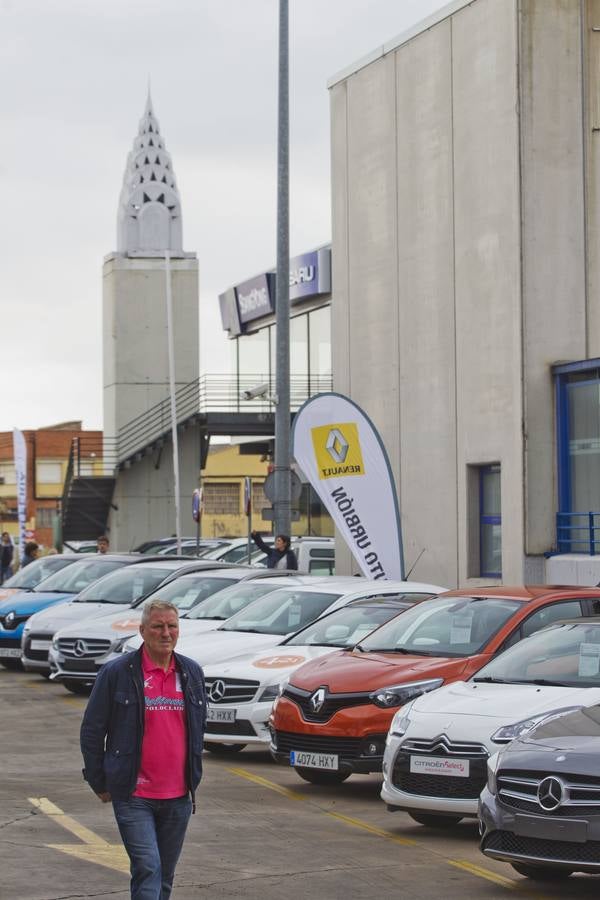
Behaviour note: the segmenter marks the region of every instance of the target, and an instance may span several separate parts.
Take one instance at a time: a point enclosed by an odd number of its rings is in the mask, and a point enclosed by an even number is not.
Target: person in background
[[[258,532],[252,530],[251,535],[257,547],[267,555],[267,568],[272,569],[277,569],[298,570],[298,565],[297,558],[290,545],[291,541],[290,537],[286,535],[277,535],[274,542],[274,546],[271,547],[264,542]]]
[[[109,547],[109,539],[106,535],[102,535],[97,538],[97,552],[103,555],[108,553]]]
[[[0,545],[0,585],[8,578],[12,576],[13,572],[12,564],[14,555],[14,545],[11,537],[9,533],[5,531],[1,534]]]
[[[146,603],[143,609],[140,630],[144,642],[139,650],[121,656],[103,666],[95,682],[81,725],[81,746],[84,762],[83,776],[102,803],[111,803],[123,843],[131,860],[131,900],[169,900],[175,869],[183,844],[190,815],[193,810],[195,791],[201,778],[203,737],[206,717],[206,698],[203,671],[195,661],[174,652],[179,632],[178,608],[171,603],[157,598]]]
[[[21,567],[24,567],[36,559],[40,557],[40,549],[38,544],[34,541],[30,541],[25,544],[25,550],[23,556],[21,560]]]

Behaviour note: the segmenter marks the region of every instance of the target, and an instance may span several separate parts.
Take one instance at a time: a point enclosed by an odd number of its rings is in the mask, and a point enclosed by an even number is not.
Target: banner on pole
[[[17,509],[19,529],[19,557],[22,562],[25,549],[25,545],[27,541],[26,527],[27,511],[27,451],[25,439],[22,431],[15,428],[13,431],[13,452],[16,478],[17,498]]]
[[[371,578],[404,579],[404,566],[399,508],[395,486],[387,453],[378,432],[364,411],[347,397],[336,393],[324,393],[309,399],[295,416],[292,436],[293,456],[327,509],[344,538],[364,575]]]

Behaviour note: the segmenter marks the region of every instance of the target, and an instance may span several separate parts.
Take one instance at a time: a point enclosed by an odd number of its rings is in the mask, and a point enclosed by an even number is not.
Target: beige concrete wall
[[[109,438],[134,418],[168,396],[168,354],[166,320],[166,287],[164,259],[132,259],[115,255],[105,261],[103,273],[103,308],[104,432]],[[175,378],[178,386],[188,383],[199,376],[199,330],[198,265],[197,259],[175,259],[171,261],[175,360]]]

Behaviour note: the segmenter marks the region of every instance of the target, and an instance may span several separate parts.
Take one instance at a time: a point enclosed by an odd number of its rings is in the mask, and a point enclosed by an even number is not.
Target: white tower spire
[[[180,199],[170,156],[166,149],[153,108],[149,84],[145,109],[132,150],[128,156],[119,203],[118,222],[118,253],[128,256],[151,256],[164,255],[166,250],[175,255],[182,255],[182,228]]]

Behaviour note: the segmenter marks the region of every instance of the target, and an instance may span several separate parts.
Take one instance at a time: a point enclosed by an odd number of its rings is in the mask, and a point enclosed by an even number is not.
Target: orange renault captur
[[[302,778],[316,784],[340,783],[353,773],[380,772],[388,729],[397,710],[415,697],[451,682],[465,681],[496,654],[552,622],[562,619],[600,614],[600,588],[541,586],[450,591],[409,609],[371,633],[352,649],[335,652],[299,667],[282,686],[270,719],[272,757],[279,763],[293,766]]]

